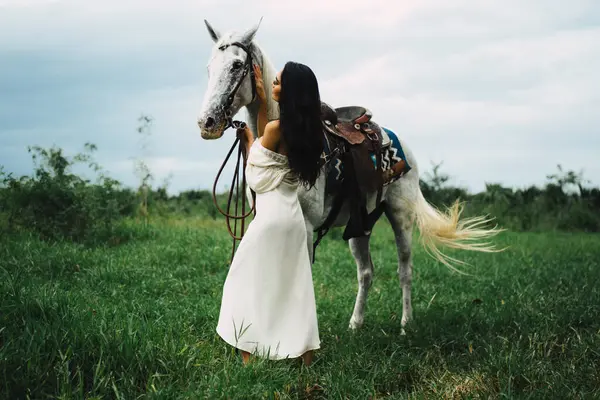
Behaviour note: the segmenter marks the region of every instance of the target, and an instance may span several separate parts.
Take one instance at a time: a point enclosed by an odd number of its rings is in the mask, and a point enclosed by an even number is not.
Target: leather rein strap
[[[233,240],[231,259],[232,261],[235,254],[236,245],[236,241],[241,241],[243,237],[245,228],[245,219],[253,213],[256,214],[255,205],[255,194],[252,190],[253,202],[251,209],[246,213],[246,177],[245,172],[247,156],[239,138],[236,138],[218,172],[213,185],[213,201],[217,209],[226,219],[228,231]],[[244,129],[247,125],[241,121],[234,121],[232,118],[231,106],[237,92],[241,86],[247,74],[250,73],[252,84],[252,102],[256,95],[256,79],[254,73],[252,61],[252,54],[249,48],[238,42],[234,42],[222,46],[218,49],[223,50],[230,46],[238,46],[248,54],[244,66],[244,71],[242,76],[229,96],[225,105],[225,115],[227,118],[227,124],[224,129],[232,128],[236,129]],[[237,158],[235,169],[228,196],[226,211],[221,208],[218,203],[216,194],[218,182],[223,171],[236,146],[238,147]],[[242,162],[242,173],[241,194],[240,192],[240,162]],[[235,209],[233,214],[231,208],[235,191]],[[240,220],[241,229],[238,236],[238,220]]]

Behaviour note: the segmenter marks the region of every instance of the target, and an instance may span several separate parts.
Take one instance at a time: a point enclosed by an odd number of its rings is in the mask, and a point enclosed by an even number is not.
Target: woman
[[[260,69],[255,66],[257,93],[261,103],[258,121],[258,139],[254,140],[252,132],[247,128],[238,131],[238,136],[246,147],[247,161],[246,174],[248,185],[256,192],[256,214],[238,248],[229,270],[224,286],[217,332],[227,343],[241,350],[244,363],[248,362],[251,354],[270,359],[277,359],[301,357],[305,365],[311,365],[313,353],[320,345],[314,293],[307,243],[306,227],[297,194],[298,185],[313,186],[318,178],[323,144],[320,115],[320,95],[316,78],[310,67],[294,62],[288,62],[272,83],[272,99],[279,103],[280,119],[266,123],[266,98]]]

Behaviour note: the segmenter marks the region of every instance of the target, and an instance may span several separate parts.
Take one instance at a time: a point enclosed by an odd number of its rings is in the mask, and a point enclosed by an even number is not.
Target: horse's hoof
[[[409,326],[411,320],[410,319],[406,319],[401,322],[401,330],[400,332],[401,336],[406,336],[406,332],[405,329],[408,325]]]
[[[357,322],[353,317],[350,321],[349,325],[349,329],[353,331],[355,331],[359,329],[363,324],[362,322]]]

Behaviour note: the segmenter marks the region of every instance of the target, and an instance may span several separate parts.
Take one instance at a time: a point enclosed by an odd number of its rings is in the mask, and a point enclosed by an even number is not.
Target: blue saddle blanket
[[[381,127],[389,137],[391,143],[383,151],[381,160],[382,168],[384,172],[390,169],[398,163],[403,161],[405,165],[403,173],[393,177],[385,182],[384,185],[388,185],[400,178],[411,169],[397,135],[388,128]],[[326,185],[329,191],[335,190],[340,186],[343,179],[343,175],[344,167],[343,163],[339,158],[335,158],[331,163],[327,169],[327,180]],[[327,157],[332,153],[328,143],[325,139],[325,145],[323,157]],[[370,154],[374,167],[377,168],[377,162],[375,154]]]

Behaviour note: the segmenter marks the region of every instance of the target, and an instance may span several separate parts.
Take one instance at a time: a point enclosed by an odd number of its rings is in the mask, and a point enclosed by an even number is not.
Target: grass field
[[[38,398],[176,398],[274,398],[347,399],[404,398],[522,398],[563,399],[600,397],[600,235],[503,233],[497,242],[511,247],[501,254],[459,254],[472,265],[461,269],[476,276],[460,276],[428,258],[420,248],[415,246],[413,286],[414,321],[404,337],[400,335],[401,293],[396,272],[396,257],[391,230],[385,221],[377,225],[372,243],[375,272],[364,327],[354,334],[347,329],[356,293],[356,268],[345,243],[336,231],[320,245],[313,271],[322,345],[311,368],[304,368],[293,360],[256,362],[244,368],[239,357],[215,335],[222,285],[226,276],[231,244],[222,220],[156,224],[145,238],[107,249],[87,249],[70,243],[48,244],[25,236],[0,238],[0,399]]]

